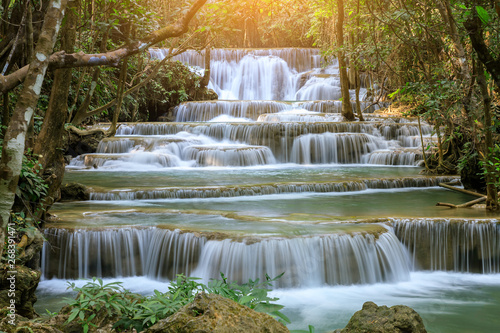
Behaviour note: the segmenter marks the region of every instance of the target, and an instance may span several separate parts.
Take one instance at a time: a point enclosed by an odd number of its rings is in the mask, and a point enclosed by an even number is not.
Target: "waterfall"
[[[45,235],[49,242],[44,245],[42,256],[42,267],[44,278],[87,278],[93,276],[129,276],[144,275],[158,279],[166,278],[171,279],[180,273],[205,279],[218,278],[221,271],[231,280],[242,282],[257,278],[265,279],[265,273],[273,277],[285,271],[284,277],[276,282],[275,287],[289,287],[309,285],[364,284],[380,282],[403,281],[409,278],[410,267],[406,251],[393,234],[388,232],[376,235],[370,234],[338,234],[286,239],[250,239],[242,242],[229,239],[208,241],[206,237],[193,234],[154,228],[142,229],[122,228],[115,230],[85,230],[45,229]]]
[[[500,226],[497,220],[486,221],[434,220],[423,219],[413,220],[404,219],[392,221],[396,235],[411,253],[413,264],[423,269],[432,270],[447,270],[459,272],[494,273],[500,273]]]
[[[336,193],[362,191],[369,189],[388,189],[426,187],[436,186],[440,183],[453,181],[458,179],[458,177],[440,177],[414,177],[383,179],[367,179],[360,181],[343,181],[312,183],[292,183],[255,185],[225,186],[207,186],[196,188],[181,188],[177,187],[165,188],[157,188],[149,190],[123,190],[104,192],[94,192],[90,193],[90,200],[143,200],[166,199],[188,199],[229,197],[252,196],[292,193]]]
[[[44,235],[47,239],[42,250],[42,269],[44,278],[74,279],[79,278],[129,276],[143,275],[153,278],[167,278],[172,279],[178,274],[190,275],[192,267],[196,264],[206,240],[204,237],[198,237],[191,233],[182,233],[178,230],[173,231],[155,228],[142,229],[126,228],[107,230],[70,230],[54,228],[44,230]]]
[[[275,159],[270,149],[264,146],[232,145],[206,145],[202,146],[191,146],[186,149],[184,153],[186,159],[195,160],[198,166],[248,166],[272,164],[276,163]]]
[[[301,72],[321,67],[320,53],[319,49],[307,48],[285,48],[281,49],[215,49],[211,50],[211,58],[212,62],[227,63],[227,64],[240,62],[246,55],[261,56],[272,56],[281,58],[294,70]],[[190,65],[203,68],[205,63],[204,56],[204,51],[200,52],[193,50],[187,50],[187,51],[174,57],[173,60],[177,60]],[[150,49],[149,51],[152,58],[162,60],[168,53],[168,49]]]
[[[205,122],[222,115],[226,115],[239,118],[249,118],[255,120],[260,114],[269,113],[273,113],[293,108],[290,103],[274,101],[226,101],[216,100],[218,101],[200,102],[185,102],[176,108],[176,122]]]
[[[384,148],[384,142],[373,136],[359,133],[330,133],[326,132],[321,134],[308,134],[297,137],[294,141],[291,153],[291,161],[295,163],[304,164],[349,163],[361,163],[361,156],[379,148]]]

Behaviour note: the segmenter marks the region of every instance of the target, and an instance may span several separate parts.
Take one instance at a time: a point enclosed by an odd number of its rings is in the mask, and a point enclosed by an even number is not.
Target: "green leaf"
[[[489,20],[490,22],[490,18],[489,14],[486,9],[485,9],[481,6],[476,6],[476,10],[481,20],[484,24],[488,24]]]
[[[79,310],[78,308],[74,308],[71,312],[71,314],[68,319],[67,321],[68,323],[72,321],[78,316]]]
[[[251,302],[254,298],[255,300],[255,296],[251,295],[247,295],[249,296],[244,296],[239,299],[238,303],[245,305],[246,303]]]

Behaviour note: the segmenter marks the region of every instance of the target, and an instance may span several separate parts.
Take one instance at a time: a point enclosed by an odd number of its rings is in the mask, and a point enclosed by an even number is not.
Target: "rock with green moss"
[[[267,314],[257,312],[245,306],[239,304],[231,300],[218,295],[201,293],[196,296],[194,301],[180,309],[177,313],[159,322],[148,329],[146,333],[206,333],[210,332],[217,333],[244,333],[263,332],[270,333],[284,333],[289,331],[286,327]]]
[[[41,277],[41,272],[24,266],[15,266],[13,270],[8,265],[3,265],[0,269],[0,316],[3,318],[15,314],[28,318],[34,318],[36,315],[33,306],[37,299],[35,292]]]
[[[69,183],[61,186],[60,191],[61,189],[61,201],[82,201],[89,200],[90,196],[90,192],[88,188],[85,186],[81,184],[77,183]]]
[[[0,332],[11,333],[64,333],[57,328],[42,322],[38,322],[22,317],[16,314],[13,319],[6,317],[0,321]]]
[[[354,314],[345,328],[333,331],[337,333],[427,333],[422,320],[419,314],[408,306],[400,305],[396,305],[391,307],[383,306],[378,306],[372,302],[365,302],[362,309]]]

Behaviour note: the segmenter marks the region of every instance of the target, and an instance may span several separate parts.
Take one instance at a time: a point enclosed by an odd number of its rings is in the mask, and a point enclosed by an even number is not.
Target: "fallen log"
[[[452,208],[467,208],[479,203],[486,201],[487,196],[484,196],[479,198],[468,202],[463,204],[457,205],[452,204],[448,203],[441,203],[439,202],[435,205],[438,206],[444,206]]]
[[[441,188],[442,187],[455,191],[471,195],[478,197],[485,197],[485,195],[475,192],[466,190],[464,189],[449,185],[448,183],[440,183],[438,184]]]

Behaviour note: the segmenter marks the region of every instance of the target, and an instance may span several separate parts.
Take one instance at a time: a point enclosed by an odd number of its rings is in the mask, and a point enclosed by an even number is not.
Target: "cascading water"
[[[282,239],[254,240],[249,244],[228,239],[222,240],[209,240],[205,237],[193,234],[152,228],[144,229],[127,229],[96,231],[77,230],[72,233],[62,229],[48,229],[44,232],[51,245],[46,244],[42,261],[45,278],[79,278],[144,275],[149,277],[173,279],[177,274],[200,277],[206,280],[219,277],[221,271],[230,279],[242,282],[257,278],[264,279],[266,273],[274,277],[285,271],[285,277],[275,283],[275,287],[291,287],[303,285],[340,284],[362,284],[389,281],[401,281],[409,278],[409,262],[405,249],[392,233],[381,233],[377,239],[371,234],[342,235],[336,234],[302,238]]]
[[[452,221],[418,220],[414,221],[406,220],[394,221],[395,233],[410,251],[412,255],[414,264],[424,269],[437,270],[449,270],[461,272],[475,272],[488,274],[500,272],[500,226],[496,222],[474,221]]]
[[[418,166],[423,159],[421,134],[426,153],[436,140],[431,125],[424,123],[418,125],[416,119],[387,116],[376,111],[380,106],[367,99],[360,102],[366,122],[342,122],[338,63],[323,64],[317,49],[254,50],[250,49],[218,49],[211,52],[211,86],[219,95],[219,101],[185,102],[175,109],[176,123],[140,123],[120,124],[115,137],[102,140],[96,153],[75,157],[68,166],[65,180],[85,183],[91,188],[90,201],[54,204],[53,211],[61,222],[48,225],[42,259],[43,278],[40,289],[51,291],[57,280],[97,277],[129,280],[131,289],[136,290],[139,279],[147,279],[151,284],[174,278],[178,273],[207,279],[219,277],[221,272],[227,277],[241,282],[286,273],[273,286],[294,319],[315,325],[318,331],[336,329],[323,321],[332,313],[345,313],[340,328],[365,300],[380,301],[388,305],[405,303],[414,306],[429,324],[429,314],[440,313],[428,308],[437,303],[448,309],[451,304],[461,304],[464,313],[471,304],[453,292],[454,283],[483,303],[485,285],[500,296],[500,241],[498,216],[477,210],[452,210],[434,206],[436,202],[466,202],[469,196],[440,189],[437,184],[458,180],[457,176],[422,176]],[[189,50],[175,59],[201,68],[204,64],[204,54]],[[370,78],[363,75],[361,96],[369,96]],[[163,58],[168,50],[152,49],[150,53],[153,58]],[[436,332],[458,332],[439,327]],[[498,305],[498,298],[490,303]]]

